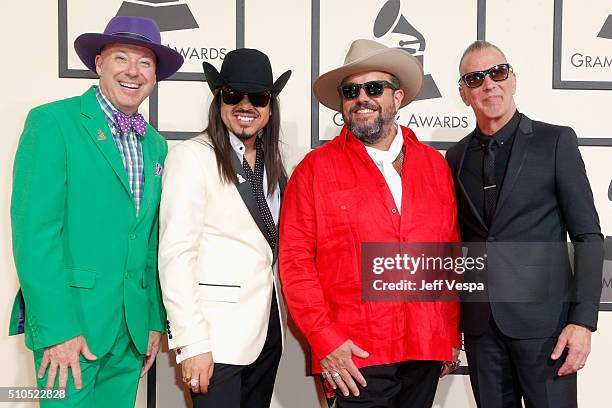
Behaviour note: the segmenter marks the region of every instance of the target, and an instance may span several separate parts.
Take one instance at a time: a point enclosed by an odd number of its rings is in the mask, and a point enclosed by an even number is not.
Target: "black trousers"
[[[365,388],[358,384],[360,395],[356,397],[351,394],[346,397],[336,388],[336,399],[338,408],[430,408],[433,404],[442,363],[438,361],[426,361],[412,360],[403,362],[360,368],[360,371],[366,380],[367,384]]]
[[[259,356],[252,364],[244,366],[219,363],[215,363],[213,374],[209,386],[208,394],[195,394],[191,392],[193,408],[266,408],[270,406],[276,375],[282,351],[282,337],[276,296],[274,289],[266,340]]]
[[[567,356],[565,352],[557,362],[549,359],[558,338],[528,339],[513,339],[503,335],[491,317],[488,329],[480,336],[465,335],[464,341],[472,389],[478,408],[522,408],[521,399],[524,399],[525,407],[530,408],[577,408],[577,374],[561,377],[556,374]]]

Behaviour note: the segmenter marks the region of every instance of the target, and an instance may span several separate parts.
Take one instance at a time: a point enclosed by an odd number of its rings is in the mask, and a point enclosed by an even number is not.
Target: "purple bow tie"
[[[139,134],[141,136],[145,136],[146,130],[146,123],[143,116],[138,113],[128,116],[123,113],[119,111],[113,111],[115,122],[121,132],[122,133],[127,135],[129,131],[133,129],[135,133]]]

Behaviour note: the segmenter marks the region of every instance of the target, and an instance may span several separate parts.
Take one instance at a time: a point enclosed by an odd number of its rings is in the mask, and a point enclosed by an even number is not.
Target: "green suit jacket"
[[[146,353],[149,330],[165,331],[165,313],[161,299],[157,268],[158,210],[160,196],[162,167],[167,151],[167,142],[149,124],[142,142],[144,161],[144,190],[138,217],[124,166],[92,87],[81,96],[55,102],[34,108],[28,115],[15,158],[11,209],[13,252],[21,287],[14,303],[9,334],[25,333],[27,346],[34,350],[62,342],[78,335],[84,335],[91,351],[98,356],[104,355],[112,346],[124,314],[132,340],[140,353]]]

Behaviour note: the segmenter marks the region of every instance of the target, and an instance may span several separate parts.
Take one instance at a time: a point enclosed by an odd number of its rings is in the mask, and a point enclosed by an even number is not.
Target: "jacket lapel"
[[[473,136],[473,131],[469,136],[463,139],[463,144],[460,148],[456,172],[456,182],[459,188],[460,193],[464,196],[465,201],[470,209],[472,214],[480,225],[485,231],[489,229],[474,204],[466,190],[461,180],[461,172],[463,165],[466,153],[469,146],[469,142]]]
[[[280,215],[282,210],[282,206],[284,194],[286,183],[279,183],[280,204],[279,207],[279,218],[277,228],[278,230],[280,223]],[[279,248],[278,242],[277,244],[274,248],[273,253],[273,265],[276,264],[278,257],[278,246]]]
[[[154,191],[155,179],[155,166],[153,152],[151,151],[152,129],[149,124],[147,127],[147,136],[141,139],[141,144],[143,151],[144,182],[143,191],[138,218],[138,222],[143,219],[146,212],[152,201]]]
[[[129,185],[125,169],[107,122],[96,98],[92,87],[81,96],[81,122],[94,143],[110,165],[134,205],[133,197]]]
[[[526,157],[528,144],[533,134],[532,123],[531,119],[523,115],[516,133],[515,138],[510,155],[507,167],[497,204],[493,221],[494,223],[512,189],[518,178]]]
[[[258,208],[256,200],[252,192],[251,187],[243,170],[242,165],[236,154],[230,150],[230,154],[233,168],[241,181],[239,183],[236,187],[241,197],[262,234],[268,240],[267,230]]]

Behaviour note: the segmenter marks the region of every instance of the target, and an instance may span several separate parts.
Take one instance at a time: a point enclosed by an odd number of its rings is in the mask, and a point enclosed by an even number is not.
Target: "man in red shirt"
[[[357,40],[352,45],[342,66],[319,77],[314,84],[314,94],[323,105],[342,113],[345,125],[333,140],[308,154],[295,170],[285,190],[280,226],[279,263],[283,289],[292,317],[312,347],[313,373],[321,373],[337,396],[338,407],[432,407],[439,377],[455,369],[460,340],[458,325],[458,304],[449,302],[363,302],[361,290],[361,244],[367,242],[454,242],[459,240],[453,183],[446,161],[436,150],[419,142],[413,132],[395,122],[397,111],[415,99],[422,85],[423,73],[420,63],[409,53],[368,40]]]

